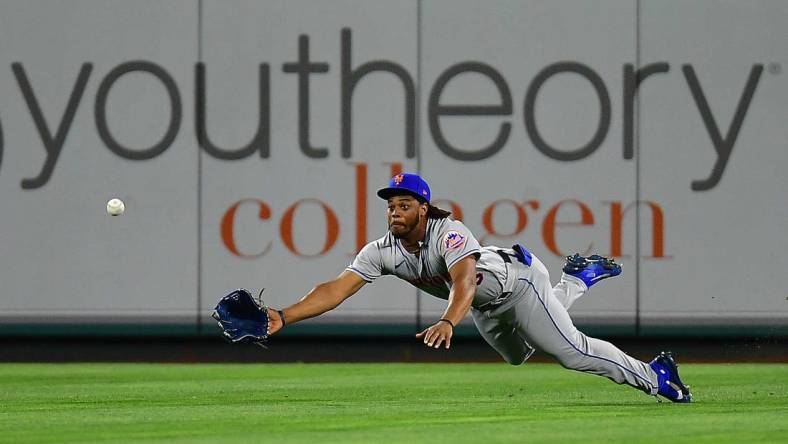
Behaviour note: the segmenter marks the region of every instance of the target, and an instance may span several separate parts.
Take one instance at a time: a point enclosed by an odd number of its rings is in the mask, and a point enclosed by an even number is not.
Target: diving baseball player
[[[521,365],[538,348],[555,358],[563,367],[607,377],[619,384],[627,384],[651,395],[660,395],[675,402],[691,402],[691,393],[679,378],[676,364],[670,353],[662,353],[649,364],[629,356],[610,343],[586,336],[574,326],[567,309],[595,283],[621,273],[621,267],[610,259],[595,255],[585,258],[578,255],[568,257],[561,280],[553,288],[546,267],[538,258],[520,244],[506,249],[492,246],[481,247],[470,231],[460,222],[448,218],[450,213],[430,205],[430,188],[419,175],[405,173],[393,177],[387,187],[378,191],[378,196],[387,201],[388,232],[382,237],[367,244],[344,271],[335,279],[319,284],[298,302],[282,310],[265,309],[267,326],[264,336],[276,333],[285,325],[316,316],[333,309],[364,286],[383,275],[393,275],[436,297],[447,300],[448,304],[440,319],[416,335],[429,347],[450,347],[454,328],[469,311],[482,337],[511,365]],[[233,330],[232,339],[242,336],[242,328]],[[230,321],[219,323],[227,333]]]

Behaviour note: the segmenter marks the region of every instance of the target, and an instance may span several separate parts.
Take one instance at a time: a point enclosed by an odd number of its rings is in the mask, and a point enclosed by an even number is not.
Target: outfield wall
[[[539,256],[558,279],[563,256],[576,251],[615,255],[624,265],[624,276],[602,284],[571,311],[580,325],[621,334],[788,334],[788,295],[777,279],[787,269],[788,234],[788,76],[785,72],[788,3],[719,1],[427,1],[136,1],[76,0],[68,2],[33,1],[0,3],[0,334],[215,334],[209,314],[217,299],[233,287],[266,288],[265,300],[276,307],[296,301],[315,284],[338,275],[361,246],[385,233],[385,206],[373,193],[396,171],[417,171],[427,178],[438,204],[456,212],[484,244],[507,246],[521,241]],[[332,313],[291,330],[303,334],[406,334],[438,317],[446,304],[390,277],[365,288]],[[127,214],[109,218],[103,206],[113,195],[126,201]]]

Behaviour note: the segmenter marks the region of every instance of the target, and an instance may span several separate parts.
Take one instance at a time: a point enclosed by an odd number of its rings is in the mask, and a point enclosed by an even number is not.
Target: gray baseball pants
[[[651,394],[657,394],[657,375],[648,364],[631,357],[610,343],[586,336],[575,327],[567,311],[570,306],[589,289],[582,281],[572,276],[563,275],[560,283],[552,287],[547,269],[535,255],[530,266],[515,264],[508,269],[516,281],[506,302],[488,311],[481,311],[475,308],[471,309],[473,320],[482,337],[511,365],[521,365],[533,352],[535,347],[554,357],[565,368],[604,376],[620,384],[627,384]]]

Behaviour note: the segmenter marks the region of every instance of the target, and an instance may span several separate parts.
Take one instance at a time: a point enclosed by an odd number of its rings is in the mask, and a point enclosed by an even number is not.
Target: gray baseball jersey
[[[512,260],[516,250],[504,250],[497,247],[481,247],[471,233],[461,222],[448,219],[429,219],[424,240],[417,256],[406,251],[401,242],[389,233],[365,246],[347,269],[368,282],[372,282],[382,275],[394,275],[439,298],[448,299],[452,284],[448,270],[460,260],[470,255],[477,255],[477,289],[471,311],[475,323],[482,337],[510,364],[522,364],[534,352],[531,344],[553,356],[565,367],[604,376],[620,384],[625,383],[651,394],[657,394],[657,375],[648,364],[630,357],[610,343],[586,336],[575,327],[567,311],[572,302],[589,290],[582,281],[572,276],[564,275],[556,288],[551,285],[548,271],[539,259],[526,252],[527,258]]]
[[[368,282],[372,282],[382,275],[393,275],[409,282],[423,291],[442,299],[448,299],[452,284],[449,272],[452,266],[462,259],[471,255],[477,255],[477,291],[472,305],[478,307],[500,296],[507,275],[504,259],[497,251],[498,247],[481,247],[470,231],[462,222],[446,218],[442,219],[429,218],[426,233],[418,256],[407,251],[400,240],[389,233],[378,239],[369,243],[361,250],[347,269]]]

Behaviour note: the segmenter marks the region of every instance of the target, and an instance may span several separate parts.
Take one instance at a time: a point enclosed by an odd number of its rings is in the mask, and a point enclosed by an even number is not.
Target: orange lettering
[[[526,211],[522,204],[509,199],[503,199],[501,200],[496,200],[485,209],[483,213],[482,221],[488,235],[496,236],[509,237],[517,235],[521,233],[526,228],[528,220]],[[494,213],[499,204],[502,204],[505,203],[512,205],[516,209],[517,215],[517,223],[513,232],[509,233],[500,233],[496,231],[493,219]],[[480,241],[483,242],[487,235],[484,235]]]
[[[314,199],[303,199],[296,202],[287,209],[280,223],[280,234],[285,245],[290,251],[299,256],[306,257],[316,257],[324,254],[331,249],[338,239],[339,233],[339,222],[333,210],[320,200]],[[322,250],[315,254],[305,254],[298,251],[295,245],[293,237],[293,222],[296,209],[303,203],[316,203],[320,205],[324,211],[326,219],[326,241]]]
[[[402,164],[397,162],[395,162],[390,164],[390,178],[402,173],[403,171]]]
[[[611,206],[611,255],[615,257],[623,256],[622,240],[623,234],[623,220],[626,213],[637,203],[632,203],[623,208],[620,202],[610,202]],[[652,219],[652,258],[665,258],[664,245],[664,215],[660,206],[654,202],[646,201],[640,201],[639,204],[645,204],[651,209]]]
[[[551,208],[545,217],[542,231],[545,244],[548,249],[554,254],[558,256],[566,256],[558,248],[555,236],[555,230],[557,226],[578,226],[593,225],[594,221],[593,215],[590,209],[583,203],[577,200],[570,199],[559,202]],[[556,222],[557,213],[564,203],[574,203],[580,208],[581,214],[581,222]],[[588,249],[581,254],[586,254],[591,251],[594,243],[588,245]]]
[[[241,258],[250,259],[262,256],[270,250],[272,242],[269,242],[267,246],[258,254],[244,254],[238,250],[234,237],[234,224],[236,211],[243,203],[252,202],[258,204],[259,208],[259,216],[260,220],[268,220],[271,216],[271,210],[264,202],[256,199],[244,199],[237,202],[230,207],[224,215],[220,226],[222,241],[231,253]]]
[[[358,252],[366,245],[367,223],[367,177],[368,169],[366,163],[360,163],[355,166],[356,174],[356,252]]]

